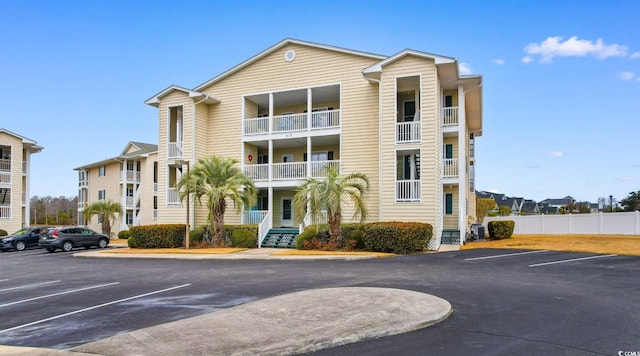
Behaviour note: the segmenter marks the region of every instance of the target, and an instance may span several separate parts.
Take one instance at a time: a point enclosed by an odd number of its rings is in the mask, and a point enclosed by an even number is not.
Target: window
[[[131,213],[126,213],[126,222],[124,222],[128,225],[132,225],[133,223],[133,214]]]
[[[102,224],[103,218],[102,220],[102,215],[98,215],[97,220],[98,220],[98,224]]]
[[[98,200],[105,200],[106,194],[106,192],[103,188],[103,190],[99,190],[98,193]]]
[[[265,211],[269,210],[268,205],[268,197],[266,196],[258,196],[257,199],[257,210],[260,210]]]
[[[106,175],[106,168],[105,166],[101,166],[100,168],[99,166],[98,175],[100,177],[102,177]]]
[[[269,163],[269,155],[259,154],[257,158],[257,164],[265,164]]]
[[[453,195],[454,194],[449,193],[445,194],[445,214],[448,215],[452,215],[453,213]]]
[[[449,107],[453,107],[453,97],[450,95],[445,95],[444,98],[444,107],[447,108]]]
[[[451,144],[445,144],[444,147],[444,153],[443,158],[448,159],[452,159],[453,157],[453,145]]]

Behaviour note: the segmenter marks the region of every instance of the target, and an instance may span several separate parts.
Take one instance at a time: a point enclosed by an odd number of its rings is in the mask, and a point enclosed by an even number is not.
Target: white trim
[[[312,86],[298,87],[285,89],[281,90],[271,91],[259,92],[244,94],[244,97],[256,96],[273,94],[284,93],[294,91],[299,91],[309,89],[321,88],[325,87],[336,86],[342,87],[342,82],[336,82],[334,83],[330,83]],[[272,114],[269,116],[273,116]]]
[[[441,64],[453,63],[457,63],[457,59],[450,57],[443,56],[430,53],[413,50],[409,49],[406,49],[393,55],[373,65],[366,68],[362,71],[364,74],[380,72],[382,71],[382,67],[393,62],[402,58],[408,55],[412,55],[417,57],[434,60],[436,65]]]

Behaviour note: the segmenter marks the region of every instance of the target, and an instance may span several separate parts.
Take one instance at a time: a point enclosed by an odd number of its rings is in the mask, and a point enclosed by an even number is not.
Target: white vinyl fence
[[[483,222],[486,230],[489,221],[500,220],[511,220],[515,221],[515,225],[514,234],[591,234],[614,235],[640,235],[640,211],[633,212],[582,214],[540,215],[486,217]]]

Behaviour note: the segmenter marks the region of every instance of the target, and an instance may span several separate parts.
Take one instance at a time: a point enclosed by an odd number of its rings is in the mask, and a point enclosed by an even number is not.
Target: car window
[[[21,235],[26,234],[28,230],[27,229],[24,229],[20,230],[14,233],[13,235]]]
[[[94,232],[92,230],[88,229],[83,229],[82,232],[83,234],[90,235],[94,234]]]

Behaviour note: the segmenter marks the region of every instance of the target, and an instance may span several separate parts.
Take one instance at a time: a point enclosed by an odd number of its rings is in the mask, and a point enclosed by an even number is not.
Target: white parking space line
[[[104,287],[121,283],[119,282],[115,282],[111,283],[105,284],[100,285],[92,286],[71,290],[56,293],[22,300],[3,304],[0,304],[0,308],[8,306],[17,304],[24,303],[36,300],[52,297],[73,293],[92,289]]]
[[[35,286],[47,284],[56,283],[60,282],[60,280],[54,280],[56,281],[51,281],[43,282],[27,285],[15,287],[0,289],[0,292],[12,290],[21,289],[27,288]]]
[[[57,319],[71,315],[76,314],[111,305],[131,300],[140,298],[151,295],[162,293],[168,291],[185,287],[192,285],[190,284],[185,284],[143,294],[122,299],[110,302],[105,303],[90,307],[63,314],[48,318],[25,324],[6,329],[0,330],[0,333],[3,333],[38,324]]]
[[[514,253],[497,255],[481,257],[473,258],[468,258],[464,260],[466,261],[481,260],[485,259],[489,259],[507,257],[522,255],[538,253],[544,252],[548,252],[548,250],[535,250],[537,251],[533,251]]]
[[[549,262],[534,264],[527,266],[530,267],[536,267],[549,265],[579,261],[594,259],[609,257],[618,256],[617,254],[611,254],[609,255],[600,255],[581,258],[578,258],[566,260],[553,261]]]

